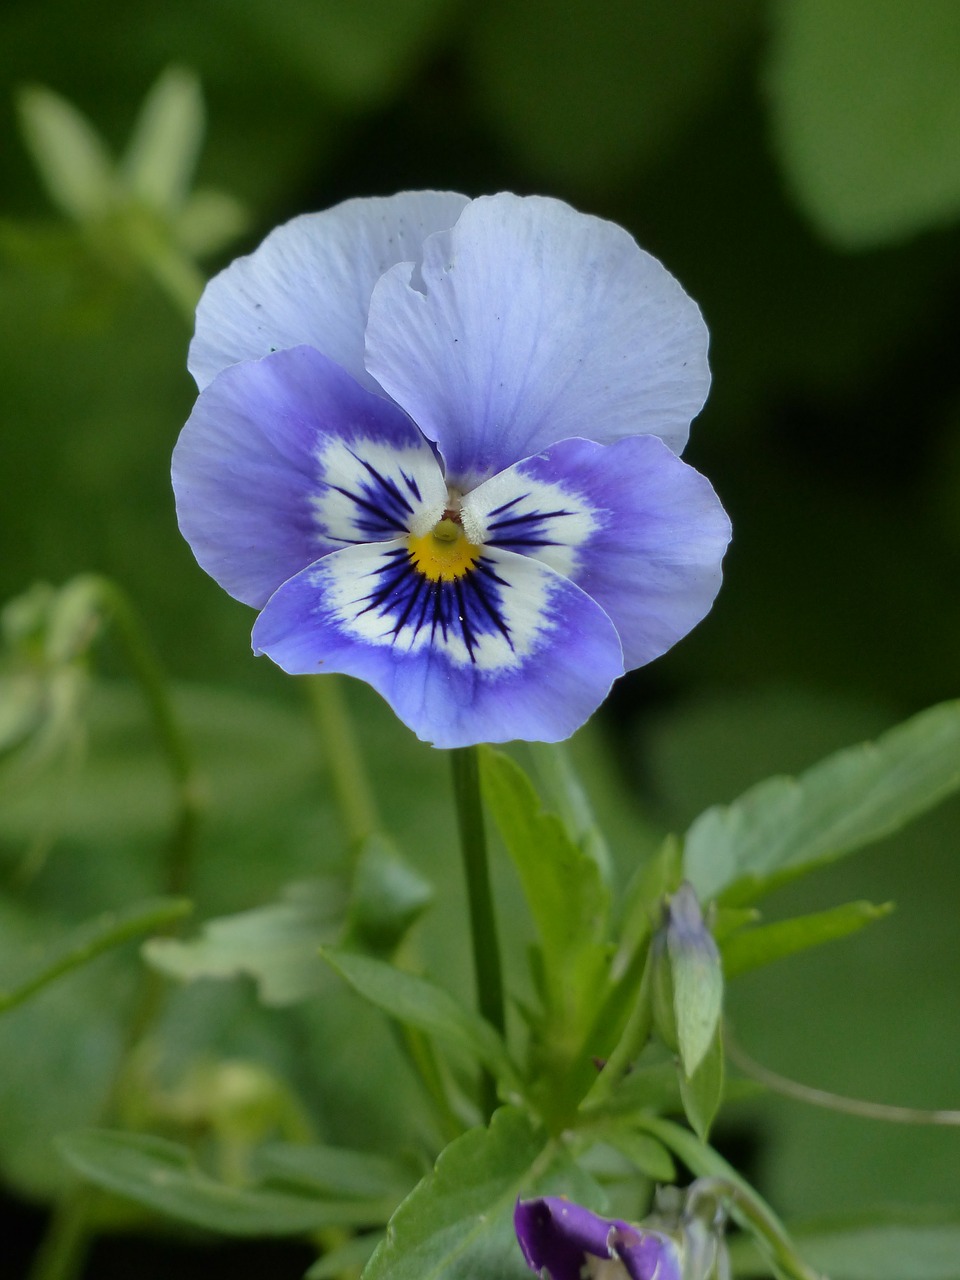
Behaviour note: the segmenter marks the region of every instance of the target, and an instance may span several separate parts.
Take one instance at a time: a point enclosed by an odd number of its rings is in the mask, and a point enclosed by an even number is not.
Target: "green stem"
[[[468,898],[477,1004],[480,1013],[502,1036],[505,1031],[505,1013],[499,945],[489,871],[479,780],[479,755],[476,747],[454,749],[451,753],[454,793]],[[496,1106],[496,1089],[494,1080],[485,1073],[483,1081],[483,1104],[489,1115]]]
[[[183,895],[190,880],[202,803],[202,794],[187,739],[183,733],[173,707],[166,676],[142,625],[127,596],[111,580],[93,576],[79,580],[93,595],[103,613],[113,623],[126,660],[140,688],[152,718],[155,734],[176,790],[177,804],[174,832],[168,853],[165,890],[175,897]]]
[[[350,715],[343,696],[342,683],[335,674],[326,674],[321,676],[307,676],[304,682],[323,750],[324,764],[329,771],[334,793],[349,843],[355,850],[362,841],[381,828],[373,790],[368,779]]]
[[[174,896],[183,896],[191,876],[202,797],[187,739],[181,731],[168,690],[166,677],[143,627],[127,596],[110,580],[89,574],[72,583],[78,597],[88,599],[96,613],[111,621],[125,657],[150,712],[156,737],[174,784],[177,800],[173,835],[168,848],[165,879],[167,891]],[[75,1183],[54,1207],[49,1224],[30,1271],[30,1280],[73,1280],[80,1275],[93,1233],[90,1220],[98,1192],[87,1184]],[[135,1049],[155,1020],[163,1004],[162,980],[154,971],[144,972],[118,1064],[101,1109],[101,1123],[109,1124],[122,1109],[122,1098]]]

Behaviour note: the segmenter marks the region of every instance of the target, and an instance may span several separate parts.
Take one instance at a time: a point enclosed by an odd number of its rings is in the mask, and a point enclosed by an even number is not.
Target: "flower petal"
[[[237,259],[207,285],[198,307],[196,330],[190,349],[188,367],[202,390],[223,368],[241,360],[256,359],[276,350],[303,344],[314,346],[348,370],[360,384],[377,389],[364,368],[363,347],[368,305],[374,284],[385,271],[398,262],[419,264],[425,237],[453,225],[468,199],[452,193],[408,192],[385,198],[351,199],[321,213],[303,215],[274,230],[251,255]]]
[[[340,367],[310,347],[297,347],[227,368],[201,394],[173,452],[173,480],[180,526],[201,566],[234,597],[260,608],[283,582],[331,551],[352,543],[384,541],[412,529],[424,533],[442,514],[448,494],[434,452],[404,413],[388,401],[363,389]]]
[[[631,1226],[618,1219],[606,1219],[559,1196],[516,1202],[514,1224],[519,1244],[529,1267],[550,1280],[583,1280],[586,1276],[598,1280],[610,1280],[619,1273],[627,1280],[681,1280],[681,1267],[678,1249],[670,1238],[658,1232]]]
[[[582,439],[565,440],[495,476],[465,497],[463,504],[464,527],[473,541],[485,540],[536,557],[572,579],[605,610],[619,632],[628,671],[664,653],[706,615],[720,587],[722,558],[730,537],[730,523],[710,483],[653,436],[641,436],[604,446]]]
[[[514,739],[554,741],[567,737],[593,713],[622,669],[621,647],[609,618],[579,588],[538,561],[494,548],[485,549],[476,567],[455,581],[432,581],[413,567],[405,539],[370,546],[348,547],[321,560],[283,585],[269,601],[253,628],[253,646],[292,674],[335,671],[357,676],[375,687],[416,735],[443,748]]]
[[[420,280],[403,264],[386,272],[372,293],[367,334],[367,369],[441,449],[450,479],[468,488],[518,460],[563,439],[580,435],[603,443],[636,434],[657,434],[677,453],[685,444],[690,421],[702,406],[709,384],[706,329],[698,308],[657,260],[643,252],[625,230],[552,199],[504,194],[472,200],[453,227],[430,238],[424,246]]]

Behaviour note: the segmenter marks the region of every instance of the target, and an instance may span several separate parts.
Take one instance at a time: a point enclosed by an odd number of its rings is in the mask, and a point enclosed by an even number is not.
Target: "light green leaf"
[[[180,207],[186,197],[202,143],[205,125],[203,100],[198,76],[185,68],[173,66],[164,71],[150,90],[140,111],[123,163],[123,170],[129,191],[155,210],[169,213]]]
[[[186,982],[202,978],[232,978],[243,974],[255,979],[262,1002],[269,1005],[290,1005],[316,994],[325,984],[326,970],[318,958],[318,947],[339,935],[345,904],[344,884],[331,877],[288,886],[281,902],[206,922],[196,939],[155,938],[144,945],[144,958],[157,970]]]
[[[655,1181],[668,1183],[676,1181],[676,1166],[669,1152],[660,1141],[648,1134],[640,1133],[622,1123],[602,1124],[590,1129],[591,1136],[615,1149],[634,1165],[641,1174]]]
[[[955,218],[960,212],[960,9],[954,0],[931,0],[906,8],[900,0],[779,0],[773,7],[773,34],[767,75],[777,149],[800,203],[825,235],[842,247],[857,248],[883,244]]]
[[[0,990],[0,1013],[17,1005],[62,975],[81,966],[106,951],[144,933],[161,928],[189,913],[193,905],[184,899],[156,898],[101,915],[70,930],[63,938],[36,957],[26,956],[26,971],[6,980]]]
[[[808,1263],[834,1280],[960,1280],[960,1222],[956,1213],[944,1213],[939,1219],[932,1213],[909,1213],[902,1210],[891,1210],[884,1213],[852,1220],[839,1220],[830,1224],[791,1227],[791,1236]],[[750,1241],[738,1240],[731,1245],[731,1259],[737,1274],[746,1277],[768,1277],[769,1268]]]
[[[494,1115],[490,1128],[472,1130],[449,1145],[439,1158],[434,1171],[425,1178],[391,1218],[387,1234],[363,1274],[363,1280],[475,1280],[479,1276],[495,1276],[500,1280],[522,1280],[529,1275],[511,1225],[516,1198],[542,1194],[552,1186],[579,1200],[596,1198],[596,1186],[573,1166],[566,1154],[523,1114],[512,1108],[503,1108]]]
[[[249,227],[250,217],[244,205],[227,193],[216,190],[200,189],[191,193],[182,207],[173,218],[173,228],[180,245],[193,257],[201,258],[218,251],[242,234]]]
[[[689,1122],[700,1139],[706,1141],[711,1126],[719,1108],[724,1094],[724,1059],[721,1030],[718,1026],[713,1038],[697,1068],[690,1076],[686,1075],[682,1067],[678,1064],[678,1077],[683,1108]]]
[[[324,1145],[302,1145],[273,1143],[259,1147],[254,1156],[254,1169],[258,1177],[325,1197],[400,1200],[410,1189],[415,1179],[410,1170],[398,1161],[371,1153]]]
[[[377,1199],[324,1200],[312,1194],[262,1186],[232,1186],[215,1180],[198,1168],[186,1147],[150,1136],[102,1130],[87,1130],[64,1136],[58,1146],[74,1169],[97,1186],[134,1201],[147,1208],[208,1229],[240,1236],[278,1236],[304,1233],[333,1225],[362,1226],[385,1221],[393,1204]]]
[[[401,970],[386,962],[356,953],[332,948],[325,948],[320,952],[360,995],[403,1024],[414,1027],[465,1052],[492,1072],[505,1085],[516,1088],[517,1076],[500,1037],[490,1024],[454,999],[449,993],[425,979]]]
[[[582,1030],[581,1018],[596,1008],[598,980],[607,963],[605,939],[608,894],[596,862],[572,841],[559,817],[543,812],[537,793],[521,768],[505,754],[486,748],[481,754],[483,795],[518,874],[543,950],[543,967],[548,1002],[572,1038]]]
[[[960,702],[942,703],[893,728],[874,742],[862,744],[830,756],[797,778],[773,778],[756,785],[728,807],[711,807],[692,824],[685,841],[685,871],[703,901],[716,895],[742,877],[760,879],[786,873],[794,874],[848,853],[892,833],[960,787]]]
[[[722,946],[724,974],[729,978],[809,948],[846,937],[874,921],[885,918],[894,908],[892,903],[876,905],[866,901],[856,901],[824,911],[754,928],[734,934]]]
[[[115,200],[117,190],[112,159],[100,136],[86,118],[61,96],[41,86],[30,86],[21,90],[16,99],[23,137],[53,203],[68,216],[80,222],[97,218],[108,212]]]
[[[666,945],[670,966],[678,1046],[685,1075],[691,1077],[697,1072],[715,1036],[721,1015],[723,995],[723,974],[719,952],[712,936],[706,926],[695,894],[688,883],[683,883],[669,903]]]

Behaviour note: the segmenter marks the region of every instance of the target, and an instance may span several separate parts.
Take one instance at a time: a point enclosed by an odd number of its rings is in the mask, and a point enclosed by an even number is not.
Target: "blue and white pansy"
[[[500,194],[471,201],[457,195],[426,192],[348,201],[326,212],[295,218],[213,279],[201,299],[189,363],[201,392],[174,452],[173,474],[180,525],[199,562],[229,593],[261,611],[253,629],[253,646],[291,673],[344,672],[369,682],[420,737],[446,748],[487,741],[564,739],[589,717],[619,675],[662,654],[704,616],[716,595],[730,525],[709,483],[677,457],[708,391],[707,334],[699,311],[673,278],[622,229],[551,199]]]

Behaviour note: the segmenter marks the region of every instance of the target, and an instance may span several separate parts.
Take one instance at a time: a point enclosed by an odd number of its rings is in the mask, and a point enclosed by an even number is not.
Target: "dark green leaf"
[[[361,1268],[368,1262],[371,1255],[382,1238],[381,1234],[369,1233],[355,1237],[324,1254],[306,1273],[304,1280],[339,1280],[357,1268]]]
[[[140,935],[166,926],[190,912],[192,904],[184,899],[158,898],[135,904],[114,912],[108,912],[69,931],[61,940],[45,949],[38,957],[26,956],[25,971],[6,981],[0,989],[0,1013],[19,1004],[60,976],[77,968],[106,951]]]
[[[893,909],[893,904],[876,905],[865,901],[857,901],[824,911],[746,930],[733,935],[722,946],[724,974],[729,978],[797,952],[848,936],[874,921],[885,918]]]
[[[217,1181],[198,1168],[187,1148],[150,1136],[102,1130],[86,1130],[61,1138],[60,1148],[74,1169],[98,1186],[158,1212],[212,1230],[243,1236],[299,1234],[329,1226],[366,1226],[385,1221],[392,1208],[392,1201],[351,1199],[323,1200],[314,1195],[257,1186],[236,1187]]]
[[[774,22],[767,81],[771,91],[775,136],[782,163],[804,209],[830,239],[845,247],[879,246],[960,215],[960,153],[955,142],[960,132],[960,10],[953,0],[933,0],[907,8],[898,0],[781,0],[773,6]]]
[[[771,778],[752,788],[730,806],[708,809],[691,827],[685,841],[685,871],[703,900],[716,895],[741,878],[796,873],[853,851],[891,833],[960,787],[960,702],[946,702],[919,714],[875,740],[832,755],[795,779]]]
[[[669,1183],[676,1180],[676,1167],[669,1152],[660,1141],[648,1134],[636,1132],[623,1123],[598,1125],[589,1132],[599,1141],[607,1144],[622,1154],[645,1176],[655,1181]]]
[[[320,952],[360,995],[403,1024],[416,1028],[465,1052],[488,1069],[504,1084],[516,1086],[517,1077],[502,1041],[494,1028],[478,1015],[463,1006],[449,993],[425,979],[401,970],[386,962],[350,951],[325,948]]]

